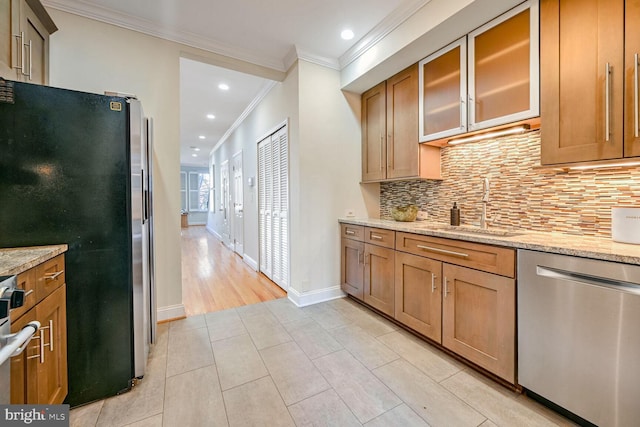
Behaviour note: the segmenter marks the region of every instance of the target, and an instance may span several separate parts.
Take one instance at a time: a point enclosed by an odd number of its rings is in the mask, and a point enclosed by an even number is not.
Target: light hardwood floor
[[[183,299],[187,316],[191,316],[286,297],[286,292],[263,275],[254,271],[243,261],[241,257],[230,250],[206,230],[205,226],[192,226],[182,229],[182,281]]]

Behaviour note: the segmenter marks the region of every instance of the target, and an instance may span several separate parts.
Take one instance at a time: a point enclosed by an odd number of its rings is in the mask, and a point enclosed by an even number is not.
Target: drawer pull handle
[[[355,232],[350,230],[346,230],[345,233],[345,234],[349,235],[353,235],[357,234]]]
[[[47,280],[56,280],[60,275],[64,273],[64,270],[59,271],[54,273],[45,273],[44,278]]]
[[[417,245],[417,248],[437,253],[456,256],[466,258],[470,257],[468,256],[470,255],[464,253],[446,250],[427,246],[419,245]]]
[[[372,234],[371,237],[371,239],[379,240],[383,240],[383,236],[382,238],[381,236]]]
[[[24,294],[24,298],[25,298],[34,292],[34,290],[30,290],[28,291]]]

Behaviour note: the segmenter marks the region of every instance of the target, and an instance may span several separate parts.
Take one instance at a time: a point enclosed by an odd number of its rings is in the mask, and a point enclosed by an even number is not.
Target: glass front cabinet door
[[[528,119],[539,116],[539,11],[538,0],[529,0],[475,30],[459,40],[431,55],[420,62],[420,143]]]

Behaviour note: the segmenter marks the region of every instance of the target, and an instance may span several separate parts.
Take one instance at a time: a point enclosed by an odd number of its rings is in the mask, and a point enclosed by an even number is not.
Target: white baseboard
[[[183,304],[174,305],[163,307],[157,308],[157,321],[159,322],[173,319],[177,319],[186,317],[186,312],[185,308]]]
[[[241,256],[243,256],[243,261],[251,267],[254,271],[258,271],[258,262],[253,259],[245,253]]]
[[[292,301],[297,307],[302,307],[344,297],[346,294],[341,290],[340,286],[335,286],[301,293],[291,287],[288,290],[288,299]]]
[[[206,226],[206,230],[216,237],[218,240],[222,240],[222,236],[219,234],[212,228],[208,225]]]

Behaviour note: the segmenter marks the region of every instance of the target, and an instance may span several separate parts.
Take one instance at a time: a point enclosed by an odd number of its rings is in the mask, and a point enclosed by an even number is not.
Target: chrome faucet
[[[482,202],[482,213],[480,221],[480,227],[483,229],[487,229],[487,203],[489,202],[490,184],[489,178],[485,177],[483,181],[483,195],[481,200]]]

